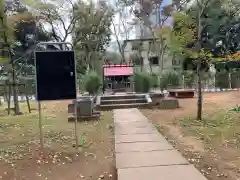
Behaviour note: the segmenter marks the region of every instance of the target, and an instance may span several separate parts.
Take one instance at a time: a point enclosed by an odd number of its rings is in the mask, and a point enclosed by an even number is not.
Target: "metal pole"
[[[38,101],[38,107],[39,119],[39,123],[40,137],[40,145],[42,151],[44,147],[43,137],[42,122],[42,116],[41,103],[42,102]]]
[[[74,105],[75,111],[75,128],[74,126],[75,130],[75,139],[76,143],[75,141],[76,145],[76,149],[78,152],[79,144],[78,139],[77,126],[78,122],[77,109],[77,98]]]

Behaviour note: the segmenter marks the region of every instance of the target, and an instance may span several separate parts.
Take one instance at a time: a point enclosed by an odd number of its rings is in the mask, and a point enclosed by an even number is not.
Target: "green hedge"
[[[191,71],[185,71],[183,72],[184,78],[184,82],[187,88],[192,88],[193,85],[195,81],[195,72]]]
[[[151,84],[153,88],[155,88],[159,87],[159,80],[158,75],[153,73],[152,75],[151,73]]]
[[[137,74],[136,72],[133,78],[135,90],[135,92],[140,92],[145,93],[149,92],[152,87],[151,76],[147,73],[142,72],[138,72]]]
[[[101,77],[96,73],[98,72],[93,71],[89,71],[91,72],[87,72],[89,73],[85,75],[84,80],[84,87],[87,92],[91,95],[94,95],[98,93],[101,86]]]
[[[222,89],[226,88],[229,88],[229,81],[228,72],[226,71],[219,71],[221,72],[216,72],[215,86],[219,88],[224,88]]]
[[[181,78],[180,74],[175,71],[167,71],[163,72],[160,78],[160,88],[163,89],[167,89],[169,85],[170,86],[179,86],[180,84],[180,78]]]

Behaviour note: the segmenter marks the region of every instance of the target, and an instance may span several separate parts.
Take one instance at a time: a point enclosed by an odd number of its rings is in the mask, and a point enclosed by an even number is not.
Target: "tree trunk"
[[[16,76],[14,66],[14,62],[12,62],[12,77],[13,91],[13,95],[14,107],[15,115],[19,115],[20,113],[19,103],[18,100],[17,90],[16,87],[17,89]]]
[[[89,68],[89,70],[94,70],[94,65],[92,61],[92,52],[89,52],[88,50],[87,55],[87,61]]]
[[[141,72],[143,72],[143,62],[141,60],[140,64],[141,62]]]
[[[201,58],[199,57],[197,61],[197,78],[198,92],[197,109],[197,120],[202,120],[202,90],[201,73]],[[201,20],[201,15],[203,10],[200,9],[200,6],[198,9],[198,38],[197,42],[198,41],[196,46],[197,46],[196,48],[199,53],[202,47],[201,46],[201,33],[202,29]]]
[[[201,73],[200,69],[201,65],[201,59],[198,59],[197,66],[197,82],[198,92],[197,90],[198,94],[197,107],[197,120],[202,120],[202,88],[201,77]]]
[[[144,61],[141,54],[141,51],[138,52],[140,56],[140,62],[141,72],[143,72]]]
[[[152,68],[152,64],[149,58],[151,58],[149,56],[151,49],[152,51],[151,45],[149,45],[147,55],[147,57],[149,65],[150,73],[152,74],[153,73]]]
[[[12,67],[11,66],[12,74],[12,80],[11,84],[13,85],[13,95],[14,105],[15,115],[19,115],[20,113],[20,111],[19,106],[17,93],[16,88],[16,76],[14,67],[14,63],[15,63],[13,58],[13,54],[11,52],[11,48],[9,43],[8,42],[8,38],[6,32],[7,28],[6,23],[6,19],[5,19],[6,17],[4,13],[5,12],[0,12],[4,14],[3,15],[1,18],[0,16],[1,20],[1,26],[3,29],[2,28],[3,34],[3,38],[4,42],[7,46],[8,52],[9,52],[9,56]],[[1,4],[2,4],[2,0],[0,3]],[[10,99],[9,100],[10,102]]]
[[[9,81],[8,88],[9,86],[8,91],[8,102],[7,100],[8,106],[8,115],[10,115],[11,111],[11,106],[10,108],[11,102],[11,90],[12,92],[11,88],[12,88],[10,83]]]
[[[121,62],[123,63],[127,62],[126,61],[124,53],[123,44],[122,46],[119,40],[119,37],[118,37],[116,28],[114,22],[115,21],[111,21],[113,26],[114,33],[116,38],[117,43],[119,52],[121,56]]]
[[[159,68],[160,74],[162,74],[164,69],[164,61],[163,63],[164,59],[164,42],[161,36],[161,40],[159,49],[158,56],[160,59],[159,60],[160,64]]]
[[[159,67],[160,71],[160,74],[162,74],[164,69],[164,61],[163,63],[164,59],[164,53],[162,49],[160,47],[159,59],[160,57],[159,61],[160,65]]]
[[[150,73],[153,74],[152,65],[153,64],[149,61],[149,63]],[[149,60],[149,55],[148,54],[148,58]]]

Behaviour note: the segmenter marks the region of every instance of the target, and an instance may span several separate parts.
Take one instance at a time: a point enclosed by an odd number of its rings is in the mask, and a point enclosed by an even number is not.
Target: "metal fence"
[[[240,72],[217,72],[213,75],[208,75],[202,78],[202,87],[206,89],[218,88],[219,89],[236,89],[240,88]],[[197,86],[197,78],[198,77],[194,76],[194,80],[192,85],[193,87],[191,88],[196,88]],[[186,87],[187,87],[187,84],[184,80],[183,82],[183,86]]]
[[[240,87],[240,71],[233,72],[229,72],[221,71],[223,72],[209,73],[203,73],[201,77],[202,77],[202,88],[205,89],[239,89]],[[192,73],[192,74],[187,76],[182,73],[178,75],[179,79],[179,80],[177,84],[171,82],[171,78],[167,81],[169,82],[167,88],[163,88],[165,89],[180,88],[185,88],[196,89],[197,87],[197,75]],[[175,78],[174,81],[176,82]]]

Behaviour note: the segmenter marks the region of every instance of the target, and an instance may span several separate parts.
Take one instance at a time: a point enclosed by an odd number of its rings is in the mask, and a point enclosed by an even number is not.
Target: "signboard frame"
[[[77,89],[76,66],[76,57],[74,49],[72,44],[68,42],[41,42],[37,44],[34,51],[34,55],[35,73],[36,93],[36,97],[37,95],[37,85],[38,87],[37,80],[37,76],[36,63],[36,59],[35,52],[39,52],[38,47],[45,46],[58,46],[62,48],[60,49],[56,49],[56,51],[69,51],[69,49],[68,45],[69,45],[74,53],[74,59],[75,69],[74,67],[75,75],[75,81],[76,93],[76,97],[75,102],[77,99]],[[43,151],[44,146],[43,133],[42,120],[42,116],[41,101],[37,100],[38,108],[39,121],[40,145],[40,146]],[[77,130],[77,111],[77,107],[75,104],[75,121],[74,126],[75,134],[76,150],[78,151],[79,144]],[[47,52],[50,51],[46,48],[42,48],[45,49],[42,51]],[[51,51],[53,51],[52,49]]]

